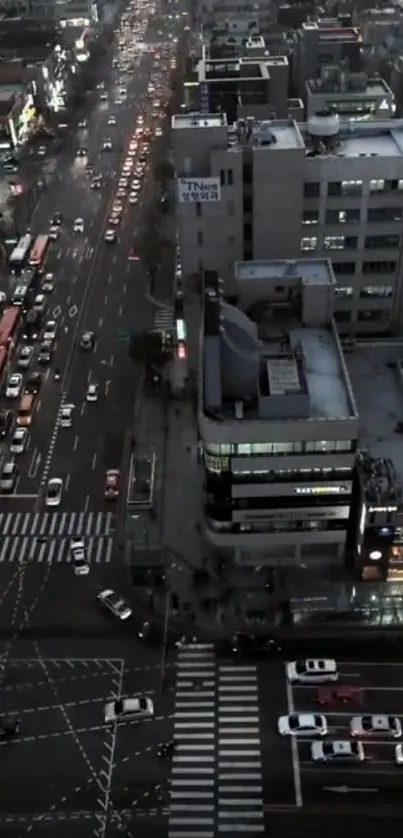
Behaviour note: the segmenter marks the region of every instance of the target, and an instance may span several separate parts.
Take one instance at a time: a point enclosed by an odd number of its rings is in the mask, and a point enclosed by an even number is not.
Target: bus
[[[21,311],[20,306],[10,306],[5,309],[0,320],[0,348],[6,348],[8,351],[19,323]]]
[[[5,375],[7,371],[8,365],[8,352],[7,347],[0,347],[0,383],[2,382]]]
[[[35,240],[31,251],[29,257],[29,267],[35,268],[39,271],[42,271],[44,266],[46,256],[50,241],[49,235],[39,235]]]
[[[21,238],[9,257],[9,264],[12,271],[16,272],[24,268],[33,242],[33,237],[29,234],[27,234]]]

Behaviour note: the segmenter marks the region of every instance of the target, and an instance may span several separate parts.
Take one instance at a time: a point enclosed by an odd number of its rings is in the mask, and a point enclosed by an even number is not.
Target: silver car
[[[132,610],[122,596],[111,589],[106,589],[97,594],[97,601],[102,608],[110,612],[113,616],[122,621],[129,619],[132,615]]]
[[[84,541],[81,539],[73,539],[70,543],[70,549],[72,556],[74,568],[74,574],[78,576],[88,575],[90,571],[90,567],[86,555]]]

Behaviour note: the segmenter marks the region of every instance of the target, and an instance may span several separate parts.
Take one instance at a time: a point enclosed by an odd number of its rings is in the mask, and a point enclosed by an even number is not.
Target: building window
[[[341,189],[341,183],[339,182],[328,182],[327,186],[328,190],[328,196],[339,196],[342,194]]]
[[[326,223],[330,225],[331,224],[360,223],[360,209],[352,209],[350,210],[328,210],[326,213]]]
[[[364,261],[363,266],[363,274],[373,274],[377,273],[382,274],[392,274],[396,272],[397,265],[396,261],[384,260],[379,261]]]
[[[202,215],[202,207],[201,202],[196,202],[196,216],[200,218]]]
[[[305,182],[304,185],[304,197],[319,197],[320,193],[320,182]]]
[[[319,212],[317,211],[305,211],[303,214],[302,224],[307,225],[315,225],[319,223]]]
[[[227,182],[229,186],[232,186],[233,184],[233,170],[232,168],[227,170]]]
[[[252,204],[252,196],[250,195],[244,195],[243,198],[243,211],[245,214],[252,213],[253,209]]]
[[[314,251],[317,247],[318,241],[317,237],[305,237],[301,239],[301,251]]]
[[[356,267],[356,262],[336,262],[332,260],[333,269],[336,275],[351,275],[355,273]]]
[[[347,311],[342,311],[344,310],[339,311],[335,310],[337,311],[334,311],[334,318],[336,322],[341,323],[346,323],[351,321],[351,312]]]
[[[370,193],[375,193],[384,191],[385,187],[385,180],[383,179],[372,179],[369,183],[369,189]]]
[[[369,285],[367,286],[363,286],[360,290],[360,298],[389,298],[393,296],[393,286],[389,285],[381,285],[373,286]]]
[[[382,322],[385,318],[385,309],[373,309],[369,310],[358,310],[358,321],[363,322]]]
[[[220,170],[220,182],[221,186],[224,186],[225,184],[225,170],[221,169],[223,170]]]
[[[399,247],[399,235],[375,235],[371,236],[367,236],[365,239],[365,249],[395,249]]]
[[[382,207],[378,208],[369,208],[367,214],[367,223],[382,223],[401,222],[403,219],[403,208],[393,207]]]
[[[345,180],[347,181],[342,181],[341,186],[341,195],[360,195],[362,192],[362,188],[363,184],[361,180]]]
[[[334,293],[335,297],[342,298],[347,298],[352,297],[353,293],[353,287],[351,286],[339,286],[334,289]]]
[[[329,250],[336,250],[353,249],[357,247],[357,237],[345,236],[329,236],[324,238],[324,249]]]
[[[203,232],[200,230],[198,230],[197,233],[197,246],[199,247],[203,246]]]

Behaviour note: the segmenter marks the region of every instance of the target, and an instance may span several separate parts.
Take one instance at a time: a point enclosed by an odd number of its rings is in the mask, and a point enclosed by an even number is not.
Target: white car
[[[402,743],[400,743],[395,746],[395,760],[396,764],[400,766],[403,765],[403,747]],[[355,743],[358,744],[362,744],[360,743]]]
[[[60,233],[60,229],[58,225],[51,225],[50,229],[49,230],[49,238],[53,240],[57,240],[59,237]]]
[[[17,366],[22,369],[27,369],[30,365],[33,355],[34,349],[32,345],[27,344],[22,347],[19,353],[17,361]]]
[[[43,341],[53,342],[56,338],[57,332],[57,325],[55,321],[52,320],[47,322],[44,328],[43,337]]]
[[[112,243],[116,241],[116,232],[114,229],[108,228],[105,232],[104,238],[106,242]]]
[[[71,428],[73,424],[73,420],[74,404],[64,404],[61,409],[60,414],[60,428]]]
[[[112,141],[109,139],[107,139],[103,141],[102,145],[102,149],[103,151],[107,151],[112,150]]]
[[[305,736],[312,737],[317,735],[326,736],[328,729],[327,721],[324,715],[307,713],[294,713],[288,715],[279,717],[278,722],[278,731],[281,736]]]
[[[389,738],[400,739],[402,735],[402,728],[400,720],[395,716],[383,714],[376,714],[370,715],[353,716],[350,721],[350,735],[353,737],[366,738],[364,737],[375,738]]]
[[[29,433],[27,427],[17,427],[14,431],[10,446],[10,452],[13,454],[23,454],[27,446],[28,438]]]
[[[81,218],[76,218],[74,222],[73,228],[73,232],[76,233],[84,233],[84,220]]]
[[[137,204],[138,202],[138,193],[130,193],[129,196],[129,203],[133,205]]]
[[[123,597],[111,589],[107,589],[100,592],[97,596],[97,600],[100,606],[111,613],[115,617],[121,621],[125,621],[130,618],[132,614],[132,610]]]
[[[43,313],[46,307],[47,303],[46,296],[43,294],[38,294],[35,298],[34,300],[33,309],[38,312]]]
[[[114,116],[110,116],[107,122],[108,126],[116,126],[116,117]]]
[[[105,706],[105,724],[111,724],[129,721],[133,721],[152,718],[154,714],[154,705],[152,700],[146,696],[139,697],[119,699],[108,702]]]
[[[90,571],[90,567],[86,557],[84,541],[80,539],[73,539],[70,543],[70,549],[72,556],[74,568],[74,574],[78,576],[88,575]]]
[[[99,393],[99,385],[96,383],[90,383],[88,386],[86,394],[86,401],[91,403],[96,402],[98,401]]]
[[[358,741],[340,740],[328,741],[319,740],[311,743],[311,758],[313,762],[320,763],[347,764],[361,762],[365,761],[365,751],[362,743]]]
[[[302,684],[320,684],[338,682],[339,674],[336,661],[332,659],[306,659],[290,662],[286,664],[287,679],[289,683]]]
[[[41,286],[41,290],[45,293],[51,293],[54,289],[54,274],[50,273],[46,273],[44,277]]]
[[[141,187],[141,184],[139,180],[137,179],[132,180],[131,189],[132,192],[136,192],[140,191]]]
[[[23,383],[23,378],[22,374],[18,373],[13,373],[8,380],[5,393],[6,397],[11,399],[18,398],[21,394]]]
[[[126,197],[127,193],[127,189],[125,188],[119,187],[117,190],[116,194],[118,198],[122,198]]]
[[[128,185],[128,178],[125,176],[124,176],[119,179],[119,183],[118,184],[119,188],[126,188]]]
[[[63,483],[62,479],[58,478],[52,478],[48,480],[46,489],[45,500],[45,506],[55,507],[60,505],[62,495]]]
[[[158,127],[157,127],[155,132],[155,136],[158,137],[159,137],[163,136],[163,132],[162,128]]]

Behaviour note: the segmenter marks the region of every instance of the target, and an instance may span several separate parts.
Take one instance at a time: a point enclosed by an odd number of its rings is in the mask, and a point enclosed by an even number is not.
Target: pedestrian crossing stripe
[[[6,536],[0,539],[0,563],[35,563],[52,564],[71,563],[73,559],[69,539],[50,539],[43,542],[29,536]],[[111,563],[114,543],[113,537],[94,536],[84,540],[86,558],[89,564]]]
[[[154,331],[166,331],[173,330],[175,322],[174,312],[172,308],[163,309],[161,308],[156,312],[154,320]]]
[[[16,512],[12,513],[0,513],[0,544],[5,536],[12,537],[30,536],[63,537],[72,538],[76,537],[105,536],[111,535],[115,530],[116,516],[110,512],[51,512],[33,513]]]

